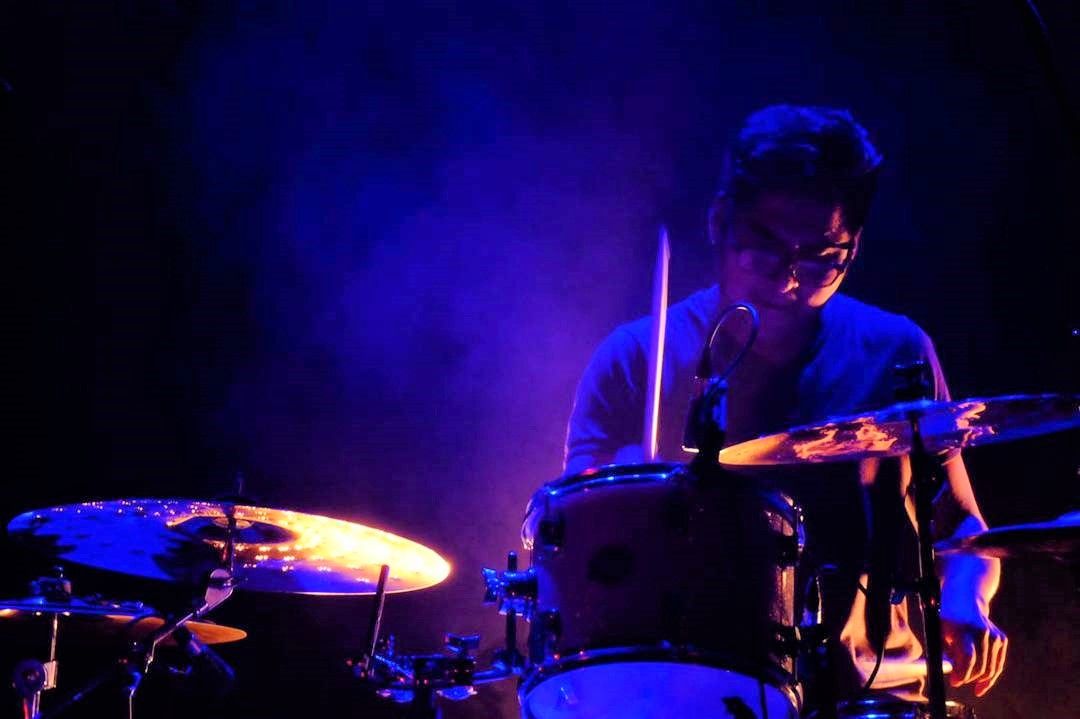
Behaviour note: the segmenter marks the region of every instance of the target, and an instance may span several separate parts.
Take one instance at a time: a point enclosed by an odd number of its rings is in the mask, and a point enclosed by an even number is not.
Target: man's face
[[[843,211],[839,206],[800,196],[777,192],[761,194],[751,205],[735,207],[729,202],[718,239],[721,287],[731,299],[747,301],[756,306],[798,314],[820,307],[836,292],[843,280],[856,248],[857,236],[853,236],[845,224]]]

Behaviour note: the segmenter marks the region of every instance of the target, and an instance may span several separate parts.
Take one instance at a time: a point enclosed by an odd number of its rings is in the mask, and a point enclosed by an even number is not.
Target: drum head
[[[687,719],[740,719],[747,717],[778,719],[798,719],[798,710],[789,695],[770,685],[738,673],[701,665],[672,662],[642,662],[600,664],[574,669],[557,674],[537,684],[522,696],[523,715],[527,719]]]

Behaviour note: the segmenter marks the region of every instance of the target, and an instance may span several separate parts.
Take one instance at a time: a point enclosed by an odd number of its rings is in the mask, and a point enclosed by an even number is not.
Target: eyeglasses
[[[739,267],[770,279],[776,279],[791,273],[801,285],[818,288],[825,288],[835,284],[849,267],[854,256],[855,243],[851,241],[804,247],[789,248],[779,243],[750,244],[744,241],[735,241],[729,232],[728,241],[737,253]]]

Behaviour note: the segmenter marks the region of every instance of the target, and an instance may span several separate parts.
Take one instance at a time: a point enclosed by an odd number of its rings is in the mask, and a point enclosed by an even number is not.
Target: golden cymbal
[[[900,456],[911,453],[914,443],[912,421],[917,419],[924,447],[931,453],[936,454],[986,444],[1020,439],[1080,427],[1080,395],[1017,395],[949,401],[922,400],[895,404],[875,412],[828,419],[820,423],[806,425],[732,445],[721,450],[718,459],[721,464],[734,467],[817,463]]]
[[[986,557],[1013,558],[1040,556],[1049,556],[1061,559],[1080,558],[1080,511],[1073,511],[1053,520],[1045,522],[997,527],[972,535],[944,540],[935,544],[935,552],[941,555],[962,554]]]
[[[288,510],[186,499],[122,499],[60,506],[22,513],[8,524],[9,533],[67,561],[141,577],[199,584],[213,568],[221,567],[226,550],[230,517],[236,521],[231,535],[235,559],[232,573],[238,588],[255,591],[306,594],[375,594],[381,565],[391,567],[385,591],[392,594],[434,586],[449,576],[450,566],[437,552],[409,539],[379,529],[334,518]]]
[[[73,597],[63,599],[32,596],[24,598],[0,600],[0,635],[18,629],[27,630],[42,624],[41,617],[57,614],[63,618],[62,637],[80,640],[120,637],[138,641],[163,625],[165,620],[155,614],[153,610],[139,602],[114,602],[98,599],[89,600]],[[201,642],[208,645],[238,641],[248,636],[244,630],[203,620],[186,622],[184,626]],[[164,644],[168,645],[174,641],[171,637]]]

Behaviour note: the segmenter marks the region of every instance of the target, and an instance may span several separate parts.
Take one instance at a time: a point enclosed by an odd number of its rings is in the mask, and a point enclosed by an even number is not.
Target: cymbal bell
[[[1015,395],[948,401],[923,400],[895,404],[873,412],[827,419],[820,423],[806,425],[732,445],[721,450],[718,457],[720,464],[732,467],[804,464],[903,456],[911,453],[915,444],[912,422],[917,421],[924,448],[933,455],[969,447],[1014,440],[1080,427],[1080,395],[1043,394],[1039,395]]]
[[[42,616],[59,615],[64,619],[62,635],[68,638],[100,640],[115,637],[138,641],[163,625],[165,620],[140,602],[112,602],[98,599],[90,600],[73,597],[65,599],[32,596],[24,598],[0,599],[0,635],[10,639],[10,633],[18,629],[25,631],[31,629],[31,625],[40,625]],[[235,642],[248,636],[244,630],[203,620],[186,622],[185,626],[197,640],[207,645]],[[167,646],[176,641],[171,636],[163,643]]]
[[[409,539],[376,528],[323,516],[272,508],[185,499],[124,499],[59,506],[26,512],[12,519],[7,528],[10,534],[65,561],[151,579],[200,584],[214,568],[222,567],[232,520],[235,526],[231,533],[235,559],[232,572],[238,588],[264,592],[361,595],[375,593],[382,564],[390,565],[387,593],[411,591],[432,586],[449,577],[450,566],[437,552]]]
[[[944,540],[935,544],[935,553],[945,556],[958,554],[997,558],[1019,558],[1048,556],[1063,560],[1080,558],[1080,511],[1075,511],[1046,522],[1006,526],[991,529],[972,535]]]

